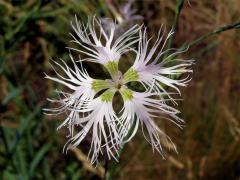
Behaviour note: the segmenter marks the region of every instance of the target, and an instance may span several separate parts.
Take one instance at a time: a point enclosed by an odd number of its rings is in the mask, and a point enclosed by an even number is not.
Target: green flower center
[[[110,87],[110,84],[105,80],[94,80],[91,85],[92,85],[92,88],[96,93],[104,89],[106,89]]]
[[[101,96],[100,96],[102,101],[105,102],[111,102],[116,91],[111,89],[106,90]]]
[[[112,79],[116,79],[118,76],[118,62],[114,61],[110,61],[106,64],[105,65],[105,66],[109,72],[112,78]]]
[[[139,77],[138,72],[135,70],[131,68],[124,74],[123,82],[124,81],[126,83],[133,81],[137,81]]]
[[[104,102],[111,102],[113,98],[116,91],[119,91],[124,101],[127,101],[133,99],[133,91],[127,88],[126,83],[138,80],[139,76],[138,72],[132,68],[131,68],[122,76],[120,72],[119,74],[118,67],[118,62],[116,61],[109,61],[109,62],[105,64],[105,66],[109,72],[112,78],[112,80],[94,80],[92,83],[92,89],[96,92],[98,92],[102,90],[107,89],[105,92],[100,95],[101,100]]]
[[[133,92],[129,89],[125,87],[122,87],[119,91],[122,96],[122,97],[124,101],[131,100],[133,97]]]

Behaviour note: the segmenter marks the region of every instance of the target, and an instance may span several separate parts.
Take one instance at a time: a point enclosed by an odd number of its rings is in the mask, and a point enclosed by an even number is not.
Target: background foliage
[[[87,139],[78,149],[70,150],[66,156],[62,152],[62,148],[66,140],[66,130],[55,131],[57,126],[64,117],[46,117],[42,112],[42,108],[49,106],[46,101],[46,97],[53,96],[57,85],[44,79],[43,72],[53,73],[49,65],[50,59],[67,58],[66,46],[72,46],[68,32],[71,32],[70,23],[76,13],[84,21],[88,15],[114,17],[114,9],[127,1],[93,0],[38,0],[0,0],[0,179],[101,179],[104,175],[104,164],[94,168],[90,166],[84,154],[89,143]],[[161,156],[156,153],[153,154],[150,146],[143,138],[140,132],[124,149],[119,163],[109,162],[108,166],[109,172],[108,177],[120,179],[240,179],[240,110],[240,31],[234,28],[193,44],[183,56],[185,59],[195,58],[193,79],[187,88],[182,88],[182,96],[184,100],[180,102],[179,107],[182,112],[181,116],[186,122],[186,126],[182,131],[160,120],[159,124],[173,140],[178,148],[179,154],[166,150],[166,160],[162,160]],[[202,35],[213,31],[214,29],[240,21],[240,0],[190,0],[190,5],[186,0],[181,11],[181,0],[141,0],[133,2],[133,7],[137,9],[137,13],[144,17],[144,22],[149,28],[150,35],[154,35],[163,23],[169,29],[175,24],[176,32],[173,42],[173,47],[180,47],[185,43],[191,43]],[[98,67],[86,64],[91,75],[96,76],[102,76]]]

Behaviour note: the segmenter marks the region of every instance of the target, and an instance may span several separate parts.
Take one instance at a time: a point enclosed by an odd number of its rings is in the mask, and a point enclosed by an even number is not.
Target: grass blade
[[[49,144],[45,144],[36,154],[33,160],[30,165],[30,177],[32,177],[36,168],[41,161],[44,157],[44,156],[47,152],[51,146],[51,144],[47,143]]]

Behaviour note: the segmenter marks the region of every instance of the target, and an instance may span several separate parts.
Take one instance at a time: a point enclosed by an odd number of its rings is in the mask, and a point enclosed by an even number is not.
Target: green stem
[[[237,29],[240,28],[240,22],[236,22],[238,23],[235,23],[228,25],[217,28],[214,30],[203,35],[190,43],[188,45],[189,48],[197,45],[209,37],[216,34],[229,30],[233,29]]]
[[[179,19],[180,13],[182,9],[184,2],[184,0],[177,0],[177,3],[175,11],[175,16],[173,25],[172,29],[173,27],[173,31],[174,31],[176,30]],[[173,41],[174,37],[174,35],[172,35],[169,40],[168,43],[167,49],[171,48],[172,46]]]
[[[105,166],[104,179],[107,179],[108,167],[108,158],[109,157],[105,156],[105,164],[104,168]]]
[[[114,161],[109,170],[106,174],[104,178],[104,180],[111,180],[117,169],[118,165],[119,162]],[[123,147],[118,151],[119,155],[118,160],[119,161],[124,149],[124,144]]]
[[[186,49],[187,47],[190,48],[199,44],[206,39],[211,36],[214,35],[221,33],[225,31],[233,29],[237,29],[240,28],[240,22],[236,22],[238,23],[232,23],[234,24],[227,25],[217,28],[216,29],[201,36],[187,45],[182,45],[184,46],[180,49]],[[176,75],[174,79],[178,79],[181,74],[177,75]]]
[[[104,176],[104,180],[109,180],[113,179],[113,177],[117,170],[117,166],[118,167],[121,155],[123,154],[124,148],[126,144],[123,144],[121,149],[119,149],[118,154],[119,155],[118,158],[118,162],[114,161],[112,165],[111,165],[109,170],[106,174],[106,176]],[[129,131],[126,137],[127,140],[131,135],[134,129],[134,126],[132,126]]]

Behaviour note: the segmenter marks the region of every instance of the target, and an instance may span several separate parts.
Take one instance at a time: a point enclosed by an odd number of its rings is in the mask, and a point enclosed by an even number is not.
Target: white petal
[[[189,76],[187,78],[177,79],[181,75],[185,73],[190,73],[193,71],[188,67],[191,67],[193,62],[192,60],[185,60],[173,59],[176,55],[184,51],[178,50],[164,58],[166,52],[170,52],[167,50],[163,51],[168,39],[172,36],[173,32],[172,29],[169,33],[164,41],[163,40],[162,26],[159,32],[157,39],[152,47],[149,47],[149,43],[150,39],[147,38],[146,32],[146,28],[142,31],[140,31],[140,39],[139,43],[138,50],[135,61],[132,67],[130,69],[138,73],[138,81],[145,85],[154,92],[157,93],[162,92],[166,92],[165,89],[166,86],[174,88],[180,95],[179,86],[186,86],[191,79]],[[175,63],[175,65],[167,65],[170,63],[168,62]],[[174,50],[173,48],[168,50]],[[178,75],[173,77],[172,75]]]
[[[114,61],[118,62],[122,54],[127,49],[134,43],[138,41],[138,37],[133,37],[138,31],[140,26],[135,25],[120,36],[115,34],[116,27],[116,23],[108,23],[109,29],[107,32],[105,29],[103,23],[95,17],[93,18],[89,18],[88,23],[86,27],[82,24],[76,19],[75,25],[72,24],[73,29],[76,35],[76,36],[72,35],[74,42],[80,45],[84,49],[80,50],[74,48],[70,48],[72,49],[81,52],[89,56],[92,62],[103,64],[103,65],[110,61]],[[96,33],[98,30],[99,34]]]
[[[57,62],[53,62],[64,72],[65,75],[62,75],[52,66],[54,70],[59,78],[51,77],[47,75],[45,77],[49,79],[62,84],[66,86],[72,90],[72,93],[66,93],[61,91],[57,91],[59,98],[57,99],[49,100],[50,102],[55,103],[59,105],[57,108],[53,108],[45,109],[46,114],[55,115],[62,113],[66,113],[67,114],[67,118],[65,120],[58,128],[60,128],[67,125],[71,125],[73,121],[79,117],[78,113],[80,112],[87,111],[86,108],[86,104],[90,101],[92,101],[97,92],[101,90],[101,86],[97,90],[92,87],[92,85],[95,80],[89,76],[85,69],[84,70],[81,64],[79,69],[78,67],[74,61],[72,56],[70,54],[70,57],[74,66],[74,69],[70,68],[63,60],[62,63],[63,65]],[[71,131],[70,134],[72,134]]]
[[[144,136],[148,142],[152,145],[153,149],[157,150],[161,154],[163,155],[163,149],[161,145],[162,139],[172,144],[175,149],[175,145],[172,142],[170,138],[158,127],[154,121],[154,117],[156,117],[164,119],[169,120],[181,128],[182,126],[183,120],[176,116],[179,112],[179,111],[165,104],[164,100],[160,99],[161,100],[155,99],[152,96],[157,94],[146,92],[142,93],[134,92],[132,90],[132,99],[124,100],[124,105],[120,119],[122,123],[122,127],[119,129],[119,133],[124,143],[128,142],[133,138],[137,131],[139,124],[141,125],[143,132]],[[144,130],[144,126],[147,131],[148,135],[145,135]],[[129,136],[129,131],[131,133]],[[120,92],[122,94],[121,89]]]
[[[75,125],[79,125],[83,128],[67,142],[67,145],[74,146],[78,146],[87,135],[91,135],[91,146],[89,152],[89,156],[91,156],[91,163],[95,163],[98,159],[99,154],[103,153],[103,152],[107,154],[109,159],[113,158],[117,160],[118,151],[121,145],[121,143],[117,129],[117,125],[119,120],[114,111],[112,105],[112,101],[108,102],[101,100],[101,96],[87,103],[87,108],[90,112],[88,116],[81,118],[77,119],[73,124]]]

